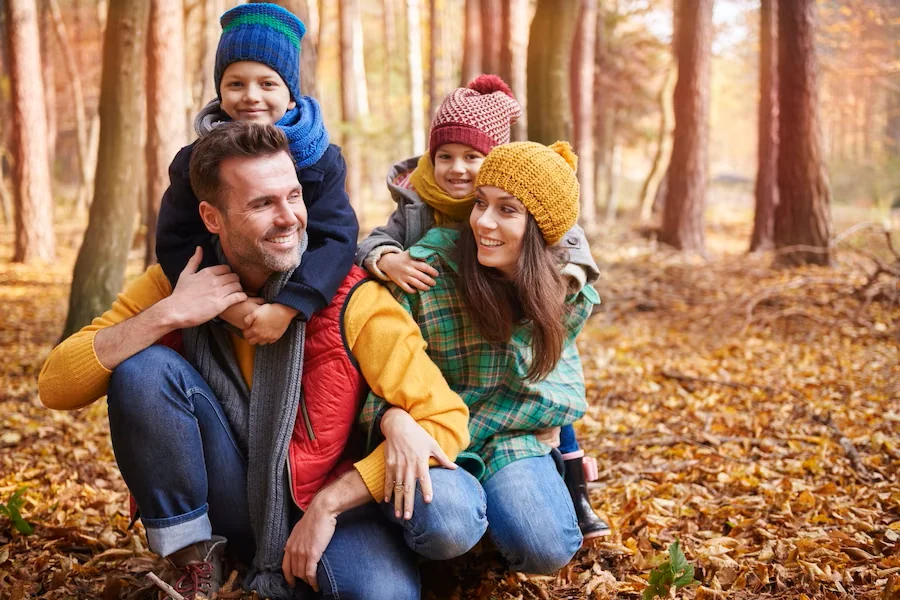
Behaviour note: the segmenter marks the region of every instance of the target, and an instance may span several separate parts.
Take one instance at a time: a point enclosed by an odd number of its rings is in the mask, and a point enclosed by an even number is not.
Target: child
[[[407,249],[420,240],[431,227],[467,221],[474,205],[475,179],[481,165],[492,148],[509,142],[511,125],[521,116],[521,108],[507,85],[497,75],[481,75],[464,88],[458,88],[445,98],[432,121],[428,154],[397,163],[388,174],[387,185],[398,206],[385,225],[375,228],[368,238],[359,244],[356,261],[379,279],[391,281],[408,293],[427,290],[434,285],[437,271],[424,262],[412,259]],[[573,500],[584,537],[589,538],[609,534],[609,526],[592,511],[588,495],[583,467],[584,452],[579,448],[572,426],[565,426],[560,433],[560,450],[564,459],[566,482]],[[569,251],[569,262],[562,270],[574,283],[575,291],[600,276],[581,228],[576,225],[561,238],[560,245]]]
[[[301,265],[272,305],[252,298],[225,311],[220,317],[240,330],[247,341],[256,344],[270,343],[279,339],[294,317],[305,320],[329,303],[352,265],[358,232],[358,222],[344,190],[345,164],[338,147],[330,144],[318,103],[312,98],[301,95],[299,87],[300,42],[305,32],[304,24],[288,11],[274,4],[242,4],[221,16],[222,33],[217,50],[214,77],[218,98],[209,103],[195,119],[195,128],[200,137],[224,120],[245,120],[278,125],[287,134],[308,213],[308,246]],[[193,147],[192,143],[178,152],[169,169],[170,186],[163,198],[159,218],[157,253],[160,264],[173,285],[198,245],[204,250],[202,268],[217,263],[211,236],[205,228],[198,212],[198,201],[190,186],[188,168]]]

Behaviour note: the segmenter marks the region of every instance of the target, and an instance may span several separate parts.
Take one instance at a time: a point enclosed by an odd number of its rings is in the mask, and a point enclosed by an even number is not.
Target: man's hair
[[[225,208],[222,196],[222,183],[220,177],[220,165],[226,159],[238,157],[270,156],[282,152],[289,153],[288,141],[284,132],[276,126],[249,122],[231,121],[219,125],[198,140],[192,152],[189,169],[191,187],[199,200],[207,202],[224,212]]]

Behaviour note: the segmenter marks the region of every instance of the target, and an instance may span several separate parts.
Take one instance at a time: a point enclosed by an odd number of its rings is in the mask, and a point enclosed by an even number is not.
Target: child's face
[[[481,265],[498,269],[508,280],[513,278],[521,250],[528,220],[528,212],[523,203],[503,189],[491,186],[482,186],[475,191],[475,203],[469,219],[469,224],[474,234],[477,250],[477,260]]]
[[[435,154],[434,163],[434,174],[437,185],[454,199],[461,199],[473,193],[475,180],[478,171],[485,158],[484,154],[468,146],[456,143],[440,145]]]
[[[288,110],[297,105],[291,98],[289,89],[278,73],[264,64],[253,61],[238,61],[230,64],[224,71],[220,86],[221,100],[221,108],[235,121],[250,121],[263,124],[273,124],[280,120]]]

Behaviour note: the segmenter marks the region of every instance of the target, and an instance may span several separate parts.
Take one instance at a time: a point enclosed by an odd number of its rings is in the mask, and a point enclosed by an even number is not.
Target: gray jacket
[[[416,156],[397,163],[390,170],[387,176],[387,185],[393,199],[398,205],[385,225],[377,227],[358,246],[356,257],[357,264],[372,271],[370,265],[386,252],[403,251],[418,242],[435,224],[433,209],[420,199],[414,190],[400,187],[393,183],[398,177],[415,169],[420,157]],[[599,278],[599,270],[591,254],[583,229],[577,223],[563,237],[558,244],[568,249],[568,263],[581,267],[586,278],[586,283],[592,283]],[[580,279],[577,274],[566,268],[566,272]]]

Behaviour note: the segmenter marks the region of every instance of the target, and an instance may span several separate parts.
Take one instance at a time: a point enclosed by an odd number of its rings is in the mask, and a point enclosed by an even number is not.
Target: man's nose
[[[299,220],[290,202],[283,200],[277,204],[275,218],[276,224],[280,226],[292,226],[300,221]]]

